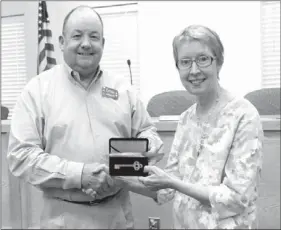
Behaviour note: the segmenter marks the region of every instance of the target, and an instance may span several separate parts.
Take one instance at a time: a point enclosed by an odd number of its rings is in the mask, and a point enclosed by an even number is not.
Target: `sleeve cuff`
[[[68,162],[66,170],[66,180],[64,184],[63,189],[71,189],[75,188],[77,189],[81,189],[81,182],[82,172],[84,165],[84,163],[72,162]]]
[[[231,191],[228,187],[223,184],[219,185],[221,186],[210,186],[209,189],[209,198],[212,210],[213,215],[218,219],[231,217],[241,213],[244,211],[245,207],[239,201],[239,195],[237,195]]]
[[[164,142],[163,144],[163,142],[157,134],[149,132],[146,132],[145,135],[140,135],[139,137],[147,138],[149,142],[149,147],[151,148],[155,147],[157,151],[156,156],[158,152],[160,155],[161,153],[160,149],[161,150],[162,150]]]
[[[175,194],[175,190],[171,189],[162,189],[157,192],[157,198],[153,200],[158,204],[161,205],[168,202],[173,199]]]

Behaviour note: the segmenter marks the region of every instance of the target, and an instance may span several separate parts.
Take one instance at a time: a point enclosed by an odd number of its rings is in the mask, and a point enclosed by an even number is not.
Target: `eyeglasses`
[[[190,69],[192,66],[193,62],[195,62],[199,68],[204,68],[210,66],[212,63],[216,58],[209,56],[205,55],[201,55],[195,58],[186,58],[178,60],[177,65],[177,67],[181,70]]]

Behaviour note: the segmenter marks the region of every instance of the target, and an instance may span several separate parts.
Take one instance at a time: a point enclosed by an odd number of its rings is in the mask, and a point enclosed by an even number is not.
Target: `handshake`
[[[82,191],[91,196],[94,198],[99,197],[101,197],[111,191],[117,184],[118,187],[118,185],[117,181],[112,178],[109,174],[109,168],[105,164],[93,163],[91,164],[85,164],[84,169],[83,167],[81,182]]]
[[[82,173],[82,177],[81,181],[82,187],[82,191],[88,195],[92,196],[94,199],[98,197],[102,197],[107,194],[118,188],[124,188],[127,186],[127,182],[129,182],[128,177],[117,176],[111,177],[109,173],[109,167],[104,164],[95,163],[90,164],[85,164]],[[155,163],[162,159],[163,154],[157,153],[158,154],[153,156],[148,153],[119,153],[117,154],[111,154],[113,155],[134,157],[147,156],[149,160],[150,165]]]

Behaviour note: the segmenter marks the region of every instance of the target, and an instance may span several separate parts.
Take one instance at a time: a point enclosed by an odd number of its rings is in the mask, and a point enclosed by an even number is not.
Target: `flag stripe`
[[[48,43],[45,44],[45,49],[50,51],[54,51],[54,46],[55,45]]]
[[[39,42],[41,42],[41,40],[45,37],[52,37],[52,33],[51,30],[40,30],[42,31],[38,31],[39,37]]]
[[[52,37],[52,31],[48,29],[43,30],[45,29],[42,30],[38,32],[40,36],[44,36],[43,37],[45,36],[48,37]]]
[[[50,51],[54,51],[54,47],[53,44],[46,43],[42,45],[46,45],[45,46],[41,52],[39,54],[39,64],[46,56],[46,54],[48,54],[47,57],[50,56],[54,56],[52,54],[54,53],[52,52],[48,52]],[[54,63],[52,61],[52,64],[57,64],[56,63],[56,62],[54,58],[52,59],[54,59]]]
[[[46,52],[44,48],[39,54],[39,58],[38,56],[39,60],[39,63],[41,63],[46,56]]]
[[[56,64],[56,59],[51,57],[47,57],[47,64],[48,62],[49,66],[52,66]]]
[[[47,59],[43,59],[40,63],[39,68],[39,72],[43,72],[44,71],[46,66],[47,66]]]
[[[46,56],[47,54],[47,58],[50,57],[49,61],[50,60],[52,60],[51,64],[56,64],[56,60],[53,56],[53,52],[49,52],[52,51],[54,51],[54,46],[51,44],[47,43],[46,42],[45,47],[39,54],[39,64]]]
[[[53,67],[55,64],[56,66],[56,60],[54,56],[54,46],[52,43],[52,32],[50,28],[49,27],[49,21],[46,2],[44,1],[39,1],[38,14],[38,73],[42,72]]]

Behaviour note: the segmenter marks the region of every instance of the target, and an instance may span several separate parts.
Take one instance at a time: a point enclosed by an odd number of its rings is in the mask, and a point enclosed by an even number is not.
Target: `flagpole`
[[[39,12],[40,2],[42,1],[38,1],[38,5],[37,18],[37,55],[39,52]],[[37,76],[40,72],[39,71],[39,57],[38,55],[36,60],[37,62]]]
[[[38,62],[37,64],[38,74],[53,67],[55,64],[56,66],[56,60],[54,56],[54,46],[52,43],[52,32],[49,26],[50,23],[47,10],[47,6],[46,1],[39,1],[38,10]]]

